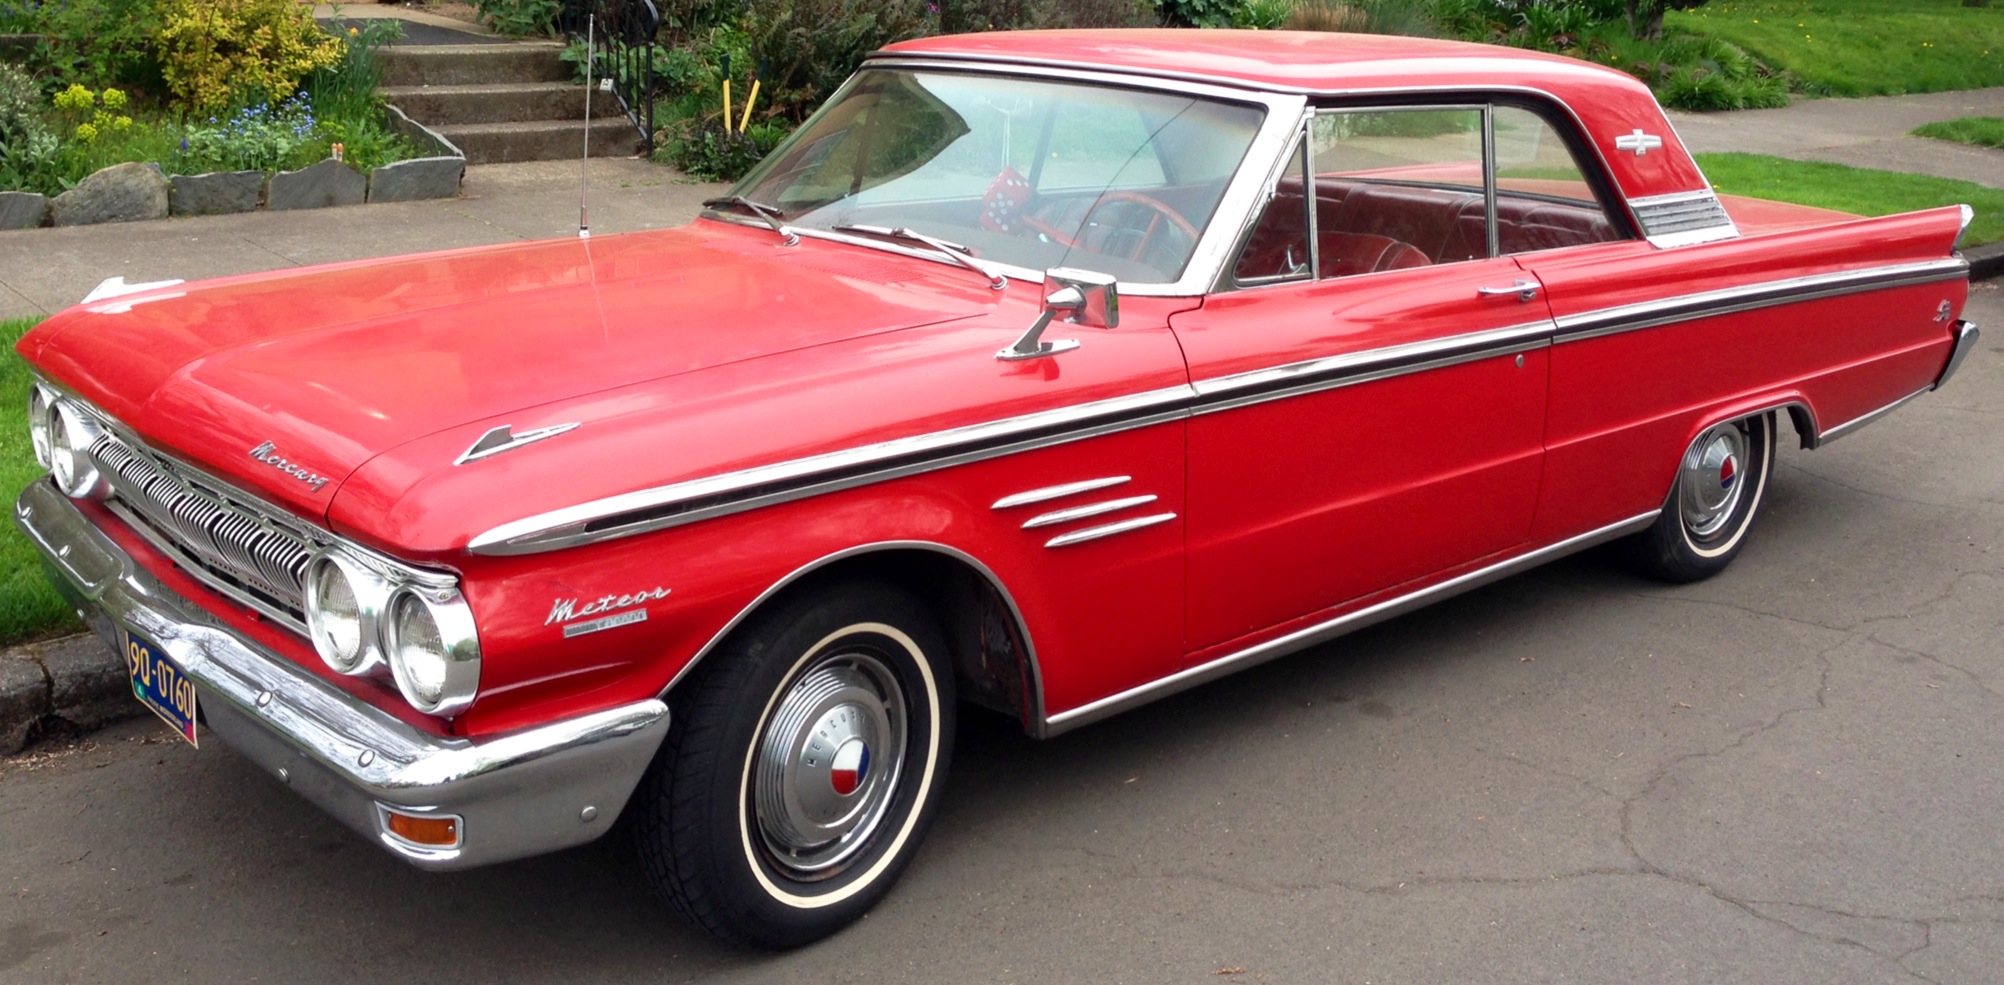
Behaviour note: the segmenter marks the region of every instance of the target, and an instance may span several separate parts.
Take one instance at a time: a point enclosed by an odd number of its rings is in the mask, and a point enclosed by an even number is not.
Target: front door
[[[1486,221],[1483,106],[1319,113],[1235,266],[1233,288],[1172,319],[1200,396],[1189,432],[1187,650],[1205,660],[1263,633],[1367,595],[1519,546],[1528,536],[1539,488],[1552,326],[1535,280],[1511,258],[1497,255]]]

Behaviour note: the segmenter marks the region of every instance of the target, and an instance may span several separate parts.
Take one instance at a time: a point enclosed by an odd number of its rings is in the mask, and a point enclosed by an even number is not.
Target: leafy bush
[[[655,0],[661,17],[661,32],[672,48],[680,40],[702,36],[712,29],[729,24],[740,8],[740,4],[731,0]]]
[[[40,38],[23,57],[23,65],[32,74],[98,88],[123,84],[149,86],[159,79],[152,41],[161,23],[156,0],[0,0],[0,33],[36,34]]]
[[[704,121],[691,127],[684,133],[670,139],[657,156],[695,178],[706,180],[735,181],[775,148],[792,129],[784,122],[769,120],[751,123],[744,132],[725,132],[716,121]]]
[[[1617,65],[1651,86],[1664,105],[1677,109],[1706,110],[1765,108],[1787,105],[1792,77],[1772,70],[1739,47],[1725,41],[1689,35],[1673,36],[1657,43],[1636,41],[1617,29],[1601,36],[1609,55],[1598,60]]]
[[[1283,26],[1293,7],[1293,0],[1243,0],[1233,11],[1233,27],[1252,29],[1277,29]]]
[[[1491,22],[1483,13],[1479,0],[1299,0],[1285,22],[1288,29],[1332,31],[1425,37],[1452,35],[1487,39]]]
[[[274,101],[291,95],[307,74],[333,66],[343,58],[344,45],[319,30],[308,9],[288,0],[164,0],[163,24],[157,36],[157,48],[167,86],[186,108],[199,112],[215,112],[254,95]]]
[[[26,72],[12,63],[0,62],[0,189],[28,188],[37,183],[57,149],[57,140],[42,121],[39,110],[41,94],[37,82]]]
[[[945,34],[1003,30],[1074,28],[1109,28],[1159,26],[1162,22],[1155,0],[941,0],[938,5],[939,32]]]
[[[1234,26],[1236,10],[1243,5],[1243,0],[1160,0],[1159,8],[1165,21],[1172,26],[1226,28]]]
[[[540,36],[552,34],[557,18],[562,8],[561,0],[470,0],[481,20],[500,33],[511,37]]]
[[[925,0],[749,0],[742,23],[749,53],[762,77],[764,94],[775,113],[800,121],[851,74],[870,51],[898,41],[930,34],[934,28]],[[737,74],[741,79],[750,65],[738,65]]]

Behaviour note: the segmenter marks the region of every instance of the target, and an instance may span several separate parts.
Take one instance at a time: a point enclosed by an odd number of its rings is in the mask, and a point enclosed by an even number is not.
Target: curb
[[[2004,275],[2004,241],[1977,247],[1964,251],[1963,255],[1970,265],[1969,275],[1972,282]]]
[[[116,653],[93,634],[86,633],[25,645],[0,652],[0,755],[12,755],[42,733],[62,727],[88,730],[144,713],[144,707],[132,698],[126,670]]]

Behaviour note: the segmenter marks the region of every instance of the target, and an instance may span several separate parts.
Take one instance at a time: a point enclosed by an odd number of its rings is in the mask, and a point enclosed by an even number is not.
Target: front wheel
[[[1776,446],[1776,422],[1771,412],[1714,425],[1697,436],[1680,460],[1676,478],[1665,508],[1651,527],[1629,539],[1630,557],[1643,572],[1669,582],[1691,582],[1710,577],[1728,566],[1740,550],[1760,505],[1771,470]]]
[[[954,693],[944,637],[931,613],[910,595],[886,585],[850,585],[792,598],[747,622],[707,662],[700,675],[678,690],[670,737],[634,800],[635,838],[643,873],[679,912],[726,940],[767,948],[795,947],[826,936],[860,917],[888,891],[916,850],[939,798],[952,748]]]

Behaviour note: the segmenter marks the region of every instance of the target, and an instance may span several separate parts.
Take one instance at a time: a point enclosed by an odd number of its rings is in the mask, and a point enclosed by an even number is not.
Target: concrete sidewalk
[[[460,198],[404,203],[382,203],[331,209],[247,213],[123,224],[0,231],[0,319],[46,315],[75,303],[104,278],[123,275],[128,282],[203,278],[386,255],[576,235],[579,221],[580,163],[576,160],[469,166]],[[701,199],[724,193],[726,185],[688,182],[672,169],[635,159],[593,158],[590,164],[590,214],[594,235],[662,228],[686,223],[699,212]]]
[[[1671,112],[1670,117],[1685,145],[1695,152],[1745,152],[1944,177],[2004,189],[2004,149],[1982,148],[1908,135],[1918,125],[1970,116],[2004,117],[2004,87],[1977,90],[1854,99],[1796,99],[1788,108],[1710,113]]]

